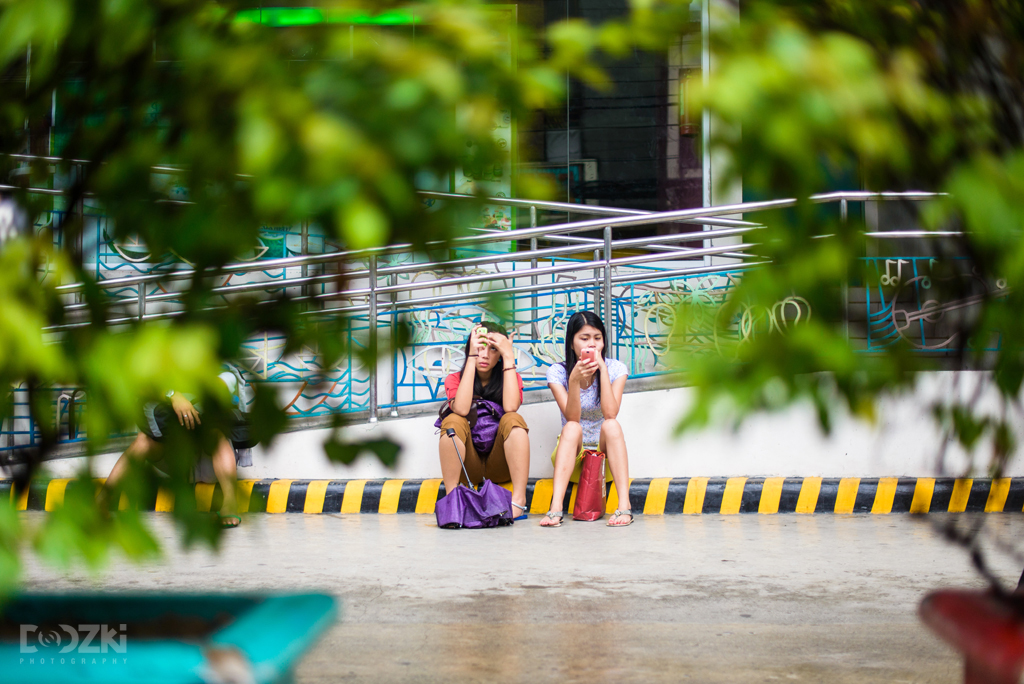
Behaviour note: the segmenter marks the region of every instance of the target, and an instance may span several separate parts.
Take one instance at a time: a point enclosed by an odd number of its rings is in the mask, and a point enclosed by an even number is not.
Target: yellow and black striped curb
[[[632,510],[646,514],[757,513],[855,513],[1006,512],[1024,510],[1024,478],[980,479],[928,478],[714,478],[694,477],[641,479],[630,480],[629,497]],[[441,479],[413,480],[311,480],[269,479],[238,481],[240,512],[293,513],[409,513],[432,514],[437,499],[445,495]],[[19,510],[52,510],[62,505],[67,488],[76,486],[73,480],[58,479],[32,482],[27,490],[15,491],[10,480],[0,480],[0,500],[7,496]],[[552,480],[538,479],[530,481],[526,497],[531,514],[545,513],[551,508]],[[201,512],[219,506],[220,490],[215,484],[195,484],[195,505]],[[161,489],[145,509],[159,511],[174,510],[174,494]],[[614,484],[609,485],[607,504],[609,514],[619,506]],[[571,510],[575,499],[575,486],[571,486],[563,502],[565,510]]]

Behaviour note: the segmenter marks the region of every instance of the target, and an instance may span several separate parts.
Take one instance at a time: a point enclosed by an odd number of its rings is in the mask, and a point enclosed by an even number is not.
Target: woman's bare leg
[[[237,468],[233,446],[222,434],[218,439],[217,446],[212,457],[212,463],[215,476],[221,487],[223,499],[220,511],[221,515],[237,515],[238,509],[236,492]]]
[[[569,421],[564,425],[560,435],[555,460],[553,482],[552,502],[549,510],[553,513],[561,514],[563,501],[582,441],[582,427],[577,421]],[[554,523],[546,517],[540,521],[541,526],[548,526]]]
[[[105,481],[105,486],[109,488],[115,487],[128,470],[131,460],[138,460],[157,454],[160,446],[143,432],[139,432],[133,442],[120,456],[112,468]]]
[[[509,471],[513,489],[512,494],[512,501],[520,506],[525,506],[529,472],[530,449],[528,432],[520,427],[513,427],[504,443],[504,452]],[[514,510],[514,518],[525,511],[520,508]]]
[[[624,511],[630,510],[628,466],[628,456],[623,431],[618,421],[614,419],[605,419],[602,424],[600,439],[601,449],[606,455],[619,499],[618,509]],[[614,516],[608,521],[611,523],[624,524],[628,518],[624,516]]]
[[[446,494],[455,490],[459,483],[462,472],[462,467],[459,453],[464,458],[466,453],[465,444],[456,436],[452,438],[442,433],[439,444],[439,449],[442,477]],[[456,452],[456,448],[453,444],[453,439],[458,447],[458,455]]]

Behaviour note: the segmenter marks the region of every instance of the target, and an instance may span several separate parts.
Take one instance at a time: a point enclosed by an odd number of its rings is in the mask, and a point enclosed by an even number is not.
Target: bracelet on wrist
[[[504,371],[513,370],[513,371],[516,370],[516,366],[511,366],[513,367],[508,367],[504,368]]]

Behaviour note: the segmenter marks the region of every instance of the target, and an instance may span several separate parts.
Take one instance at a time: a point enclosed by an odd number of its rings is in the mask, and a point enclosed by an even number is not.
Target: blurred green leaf
[[[271,445],[275,436],[286,429],[288,420],[279,403],[278,394],[272,387],[256,383],[254,387],[255,394],[254,402],[248,417],[252,439],[266,447]]]
[[[399,444],[386,440],[368,440],[353,442],[342,442],[337,437],[333,437],[323,445],[329,460],[347,465],[351,464],[361,455],[368,452],[374,454],[385,466],[392,467],[396,464],[401,448]]]
[[[17,587],[21,572],[21,562],[20,558],[22,531],[19,517],[14,505],[14,497],[8,500],[0,500],[0,608],[5,597],[9,596]]]

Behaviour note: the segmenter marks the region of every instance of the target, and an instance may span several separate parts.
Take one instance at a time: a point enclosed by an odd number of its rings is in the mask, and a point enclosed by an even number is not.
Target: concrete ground
[[[603,524],[566,522],[560,529],[537,528],[538,517],[503,530],[437,530],[430,515],[253,515],[228,534],[222,554],[180,552],[167,514],[151,514],[152,521],[168,552],[164,564],[137,566],[117,563],[98,578],[59,574],[30,560],[26,569],[26,588],[38,590],[324,590],[343,601],[343,617],[298,667],[296,682],[770,682],[961,682],[961,660],[919,624],[915,608],[926,591],[945,586],[983,586],[963,552],[946,544],[931,526],[939,517],[848,515],[641,516],[627,529],[607,529]],[[1024,516],[993,513],[986,518],[989,531],[1009,544],[1022,537]],[[1007,583],[1015,584],[1022,567],[1006,554],[992,554],[993,568]]]

